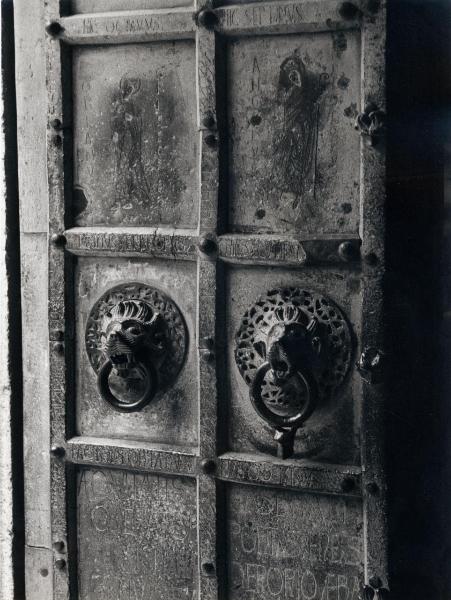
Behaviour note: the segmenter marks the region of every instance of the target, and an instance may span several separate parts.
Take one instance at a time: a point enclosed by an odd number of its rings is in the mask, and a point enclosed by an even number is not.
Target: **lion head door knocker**
[[[115,409],[122,412],[140,411],[161,391],[174,381],[183,364],[187,345],[187,335],[185,323],[179,310],[173,301],[158,290],[143,284],[133,283],[115,287],[104,294],[96,303],[92,309],[88,319],[86,333],[86,347],[90,362],[97,375],[97,383],[101,397]]]
[[[278,455],[286,459],[294,453],[294,441],[296,432],[312,414],[320,402],[332,394],[342,384],[349,369],[351,360],[351,333],[341,310],[327,298],[317,293],[294,288],[272,290],[258,300],[243,316],[236,338],[235,359],[240,372],[250,389],[250,399],[257,413],[276,430],[274,438],[278,443]]]

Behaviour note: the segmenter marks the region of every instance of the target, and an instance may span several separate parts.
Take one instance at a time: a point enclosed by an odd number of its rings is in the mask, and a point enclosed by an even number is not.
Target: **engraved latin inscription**
[[[358,600],[362,573],[363,550],[361,504],[359,500],[341,498],[333,496],[302,494],[285,491],[268,491],[250,487],[231,486],[229,493],[229,519],[228,523],[229,571],[228,598],[232,600],[267,600],[272,597],[281,600]]]
[[[123,471],[84,469],[79,472],[77,489],[78,511],[79,594],[81,600],[186,600],[195,598],[197,550],[196,539],[196,492],[194,480],[133,473]]]

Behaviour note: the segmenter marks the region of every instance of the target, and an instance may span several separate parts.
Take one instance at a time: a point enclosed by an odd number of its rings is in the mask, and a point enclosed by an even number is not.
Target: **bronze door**
[[[54,553],[54,599],[137,600],[223,599],[238,600],[353,600],[384,596],[387,580],[382,443],[383,362],[382,313],[384,158],[384,56],[385,12],[383,3],[324,0],[193,4],[188,0],[74,1],[61,12],[58,0],[49,0],[47,14],[49,237],[49,286],[52,536]]]

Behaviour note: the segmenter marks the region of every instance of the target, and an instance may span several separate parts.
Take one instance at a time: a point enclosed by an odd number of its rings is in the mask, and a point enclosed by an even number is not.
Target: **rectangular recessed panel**
[[[80,600],[124,600],[134,599],[159,600],[193,600],[197,586],[196,484],[194,480],[105,469],[82,469],[78,475],[77,497],[78,539],[78,572]]]
[[[360,137],[353,127],[360,103],[360,39],[357,31],[339,31],[329,33],[239,38],[228,43],[229,169],[229,226],[232,231],[264,231],[326,234],[357,232],[359,219]]]
[[[259,488],[231,486],[228,495],[228,600],[267,600],[272,597],[281,600],[359,600],[363,570],[362,503],[356,499],[346,499],[334,496],[299,494],[294,492],[263,490]]]
[[[74,178],[73,217],[76,225],[119,225],[140,226],[166,224],[176,227],[194,227],[197,222],[197,194],[198,190],[197,159],[198,136],[196,124],[195,62],[195,47],[192,41],[178,41],[135,45],[75,48],[73,58],[74,147]]]
[[[143,440],[172,444],[191,445],[197,443],[197,396],[198,392],[197,371],[197,360],[195,346],[196,280],[196,263],[158,260],[147,262],[138,260],[81,258],[77,262],[75,281],[76,347],[76,396],[77,434],[91,436]],[[127,413],[119,412],[101,398],[97,385],[97,373],[92,366],[92,360],[102,356],[102,349],[105,339],[102,334],[105,321],[111,322],[106,313],[123,300],[149,297],[153,289],[158,295],[159,311],[165,320],[174,318],[173,305],[184,322],[185,334],[179,339],[180,327],[172,329],[170,351],[161,365],[158,391],[153,400],[141,410]],[[134,378],[121,381],[112,372],[110,376],[111,388],[121,398],[132,401],[141,394],[141,384],[138,372]],[[180,351],[181,355],[180,369],[172,368],[172,359],[179,356]],[[143,358],[155,357],[151,350],[144,350]],[[88,333],[88,319],[95,306],[95,312],[90,320]],[[97,369],[104,360],[97,360]],[[105,300],[98,305],[101,296]],[[167,306],[166,299],[172,303]],[[113,287],[117,290],[110,294]]]
[[[289,300],[284,304],[277,292],[268,297],[268,293],[274,290],[295,289],[312,293],[313,300],[300,303],[306,319],[313,317],[320,319],[319,331],[321,344],[334,349],[326,362],[321,379],[316,379],[319,397],[311,415],[297,432],[294,447],[296,459],[304,457],[336,464],[359,464],[358,404],[360,379],[352,379],[353,363],[353,340],[359,338],[360,280],[357,274],[336,270],[329,270],[326,279],[321,271],[296,271],[259,267],[228,267],[226,275],[225,311],[226,309],[225,332],[227,343],[227,377],[228,423],[227,428],[230,450],[240,452],[261,452],[276,455],[278,446],[274,438],[274,429],[258,415],[250,399],[250,389],[246,376],[252,381],[258,368],[268,359],[270,333],[275,340],[278,330],[276,324],[287,320],[294,314],[292,302],[298,302],[299,295],[288,293]],[[270,387],[267,377],[261,389],[263,401],[269,409],[283,415],[296,414],[303,404],[301,380],[294,375],[289,381],[284,395],[278,395],[281,388]],[[349,352],[341,351],[342,346],[339,340],[336,347],[332,336],[342,330],[342,317],[347,326]],[[329,394],[322,382],[327,385],[334,382],[343,369],[348,374],[338,387]],[[236,358],[238,348],[241,359],[246,353],[245,370],[240,368]],[[327,315],[334,321],[330,335],[326,323],[320,320]],[[318,298],[328,300],[328,308],[316,304]],[[338,308],[342,316],[338,318],[332,304]],[[343,362],[334,362],[336,357]]]
[[[71,12],[75,14],[99,12],[120,11],[125,11],[145,9],[170,8],[189,6],[193,5],[193,0],[127,0],[126,6],[123,0],[71,0]]]

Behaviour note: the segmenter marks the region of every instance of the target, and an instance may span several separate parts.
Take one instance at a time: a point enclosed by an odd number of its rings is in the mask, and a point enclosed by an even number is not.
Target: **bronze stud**
[[[217,145],[217,139],[215,135],[214,134],[210,134],[205,137],[205,144],[209,147],[211,148],[215,148]]]
[[[66,238],[64,234],[56,233],[51,236],[51,243],[55,246],[59,247],[63,247],[66,243]]]
[[[64,343],[59,341],[55,342],[54,342],[52,346],[54,352],[61,355],[64,353]]]
[[[209,562],[206,562],[202,563],[202,571],[205,575],[209,576],[213,576],[215,573],[215,568],[213,563]]]
[[[61,446],[53,445],[55,446],[52,446],[50,451],[52,456],[56,457],[57,458],[61,458],[65,456],[65,449]]]
[[[215,126],[216,122],[214,116],[211,114],[207,114],[202,120],[202,124],[205,128],[209,129],[213,129]]]
[[[213,30],[217,26],[218,22],[218,18],[216,14],[213,10],[209,9],[204,10],[200,11],[197,18],[198,24],[208,30]]]
[[[200,251],[206,254],[213,254],[216,250],[217,249],[216,242],[212,239],[206,236],[201,238],[199,242],[198,247]]]
[[[56,568],[60,570],[64,569],[66,565],[66,561],[64,559],[60,558],[56,560],[55,559],[55,564]]]
[[[56,118],[50,122],[50,125],[56,130],[61,130],[62,128],[62,123],[60,119]]]
[[[212,474],[215,472],[216,468],[216,464],[214,460],[212,459],[203,459],[201,462],[201,466],[203,473],[208,474]]]
[[[51,339],[55,341],[63,341],[64,339],[64,333],[62,330],[58,329],[52,329],[51,332]]]
[[[53,542],[53,546],[54,550],[60,553],[64,551],[65,546],[64,541],[60,540]]]
[[[52,142],[55,147],[61,147],[63,142],[62,137],[59,135],[54,135],[52,138]]]
[[[62,33],[64,29],[61,24],[57,21],[52,21],[47,25],[46,30],[49,35],[53,37],[57,36]]]
[[[357,260],[359,253],[358,245],[352,241],[345,241],[339,244],[338,253],[341,259],[346,262]]]

